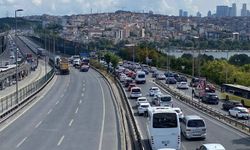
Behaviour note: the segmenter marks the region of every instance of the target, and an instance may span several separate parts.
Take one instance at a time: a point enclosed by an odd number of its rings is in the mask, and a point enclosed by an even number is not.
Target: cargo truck
[[[63,57],[62,56],[59,60],[59,65],[58,63],[59,69],[61,74],[69,74],[69,62],[67,58]]]

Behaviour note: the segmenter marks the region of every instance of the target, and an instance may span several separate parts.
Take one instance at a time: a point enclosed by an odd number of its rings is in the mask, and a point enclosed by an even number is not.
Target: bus
[[[250,88],[245,86],[233,84],[223,84],[221,87],[221,99],[230,100],[236,100],[241,102],[243,106],[250,107]]]
[[[152,149],[153,150],[157,150],[163,148],[173,148],[177,150],[180,150],[181,143],[180,126],[178,115],[171,107],[151,107],[148,111],[147,132],[149,140],[149,143]]]

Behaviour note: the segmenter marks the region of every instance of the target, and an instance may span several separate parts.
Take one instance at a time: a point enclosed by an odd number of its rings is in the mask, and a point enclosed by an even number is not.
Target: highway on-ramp
[[[42,96],[38,97],[39,101],[32,106],[29,110],[18,118],[11,124],[5,128],[0,130],[0,150],[12,150],[16,149],[21,150],[77,150],[81,149],[94,150],[115,150],[120,149],[119,132],[119,128],[118,121],[114,106],[112,101],[112,97],[109,88],[107,84],[100,74],[91,69],[87,72],[80,72],[76,69],[72,68],[70,70],[70,75],[57,75],[55,79],[53,79],[54,84],[50,88],[47,93]]]

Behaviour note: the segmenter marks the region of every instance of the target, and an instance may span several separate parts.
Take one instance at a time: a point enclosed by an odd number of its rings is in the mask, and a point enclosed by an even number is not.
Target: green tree
[[[104,60],[105,60],[108,66],[107,71],[108,72],[110,68],[111,56],[112,55],[111,52],[107,52],[104,56]]]

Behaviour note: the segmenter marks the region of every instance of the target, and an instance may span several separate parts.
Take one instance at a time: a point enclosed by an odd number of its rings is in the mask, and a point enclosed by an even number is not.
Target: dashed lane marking
[[[24,143],[27,138],[26,136],[25,138],[16,145],[16,148],[18,148]]]

